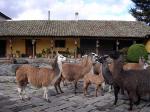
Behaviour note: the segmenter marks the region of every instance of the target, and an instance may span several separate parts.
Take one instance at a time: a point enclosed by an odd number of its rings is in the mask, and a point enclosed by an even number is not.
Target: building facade
[[[3,57],[11,55],[15,55],[19,54],[21,56],[34,56],[32,57],[42,54],[44,54],[44,52],[54,53],[58,51],[58,52],[63,53],[69,52],[70,55],[77,56],[78,53],[83,54],[90,52],[95,52],[99,54],[104,54],[110,51],[118,50],[131,45],[134,43],[143,43],[145,44],[148,51],[150,52],[150,44],[149,39],[150,31],[150,27],[145,25],[144,23],[135,21],[111,21],[89,20],[80,20],[76,21],[70,20],[28,20],[24,21],[0,21],[0,56]]]

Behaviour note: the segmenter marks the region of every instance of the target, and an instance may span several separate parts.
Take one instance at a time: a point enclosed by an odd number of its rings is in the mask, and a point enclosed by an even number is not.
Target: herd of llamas
[[[101,95],[105,95],[104,94],[105,83],[109,85],[109,91],[111,91],[113,87],[113,89],[115,98],[114,103],[115,106],[118,100],[118,94],[120,90],[123,95],[125,91],[128,95],[129,101],[129,110],[132,110],[133,104],[139,105],[138,104],[140,103],[141,97],[150,93],[150,70],[144,58],[140,57],[139,59],[139,63],[126,63],[124,62],[124,58],[122,54],[118,52],[115,52],[109,55],[99,56],[95,53],[91,53],[87,55],[81,56],[83,57],[79,61],[74,63],[68,62],[66,62],[67,58],[60,54],[57,54],[52,65],[52,68],[39,67],[35,67],[31,65],[27,64],[24,64],[20,66],[16,69],[16,77],[17,87],[19,94],[19,95],[22,100],[31,98],[25,91],[27,84],[30,84],[38,88],[42,88],[44,90],[44,94],[43,97],[46,101],[50,102],[48,94],[48,87],[50,86],[54,86],[57,93],[63,93],[62,89],[61,88],[61,82],[73,82],[74,84],[74,92],[76,95],[77,85],[78,82],[81,78],[83,81],[83,93],[85,97],[87,94],[88,88],[90,84],[94,84],[95,86],[95,96],[98,97],[97,93],[100,88]]]

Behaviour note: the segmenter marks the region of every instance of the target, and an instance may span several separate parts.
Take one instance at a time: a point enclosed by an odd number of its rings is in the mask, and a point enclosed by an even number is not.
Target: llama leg
[[[129,97],[130,105],[130,106],[128,110],[132,110],[133,105],[133,101],[131,97],[131,100]]]
[[[105,89],[105,87],[106,85],[104,81],[101,86],[104,91]]]
[[[44,100],[46,98],[45,87],[43,87],[44,92],[43,96]]]
[[[141,98],[140,95],[137,95],[138,99],[135,103],[137,105],[141,104],[140,103]]]
[[[61,88],[60,86],[62,79],[62,77],[60,77],[60,79],[58,81],[57,85],[59,89],[60,92],[63,93],[64,93]]]
[[[57,88],[57,84],[55,82],[54,86],[57,93],[58,95],[59,93]]]
[[[104,96],[104,90],[101,85],[99,86],[100,90],[101,96]]]
[[[23,91],[24,98],[27,98],[29,100],[32,98],[30,96],[26,94],[25,88],[24,86],[22,93]]]
[[[109,92],[110,93],[112,89],[111,85],[109,85],[108,93]]]
[[[67,83],[63,77],[61,79],[62,83],[63,81],[63,86],[68,86]]]
[[[51,102],[50,101],[48,97],[48,87],[43,87],[44,91],[44,97],[43,95],[44,99],[46,99],[47,102]]]
[[[101,85],[96,85],[95,94],[96,98],[97,96],[97,92],[100,86]]]
[[[77,86],[77,82],[75,80],[74,85],[75,89],[74,90],[75,95],[77,92],[76,93]]]
[[[59,83],[58,86],[58,87],[61,93],[64,93],[61,88]]]
[[[19,93],[19,98],[20,96],[21,100],[24,100],[22,90],[23,92],[23,88],[22,87],[18,87],[17,89]]]
[[[63,79],[63,84],[64,86],[68,86],[66,81],[64,80]]]
[[[133,92],[126,91],[128,92],[129,100],[130,101],[129,104],[130,105],[128,110],[132,110],[133,104],[133,102],[137,96],[135,93],[136,92],[131,91]]]
[[[84,83],[83,88],[84,92],[84,96],[88,95],[87,94],[87,91],[89,84],[90,83]]]
[[[120,88],[119,86],[114,86],[114,91],[115,99],[114,104],[115,106],[118,100],[118,95]]]
[[[46,99],[46,91],[44,87],[44,93],[43,98]]]

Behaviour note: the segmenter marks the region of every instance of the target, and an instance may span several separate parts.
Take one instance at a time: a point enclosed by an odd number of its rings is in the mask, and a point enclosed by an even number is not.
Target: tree
[[[144,22],[150,26],[150,0],[130,0],[136,5],[132,8],[131,8],[129,12],[139,21],[143,21]]]

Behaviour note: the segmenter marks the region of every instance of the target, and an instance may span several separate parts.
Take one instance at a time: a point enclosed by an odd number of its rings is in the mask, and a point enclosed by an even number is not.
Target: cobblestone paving
[[[55,91],[53,87],[50,87],[49,94],[49,98],[50,96],[51,103],[46,102],[42,97],[43,93],[43,89],[37,89],[32,87],[28,87],[26,91],[31,95],[32,95],[32,99],[30,100],[21,101],[19,98],[15,83],[5,82],[1,82],[0,85],[0,112],[128,112],[128,101],[119,99],[119,101],[115,107],[113,103],[114,98],[113,93],[105,93],[105,95],[96,97],[94,95],[94,87],[92,84],[89,89],[89,91],[88,89],[89,95],[85,98],[82,92],[82,83],[81,81],[78,85],[78,93],[75,95],[73,92],[73,87],[75,87],[71,84],[65,88],[62,84],[62,88],[64,92],[64,93],[56,95]],[[150,103],[142,101],[140,105],[136,106],[133,107],[133,111],[131,112],[150,112]]]

